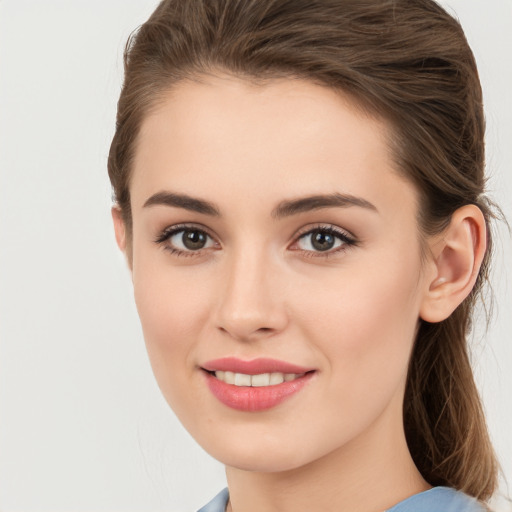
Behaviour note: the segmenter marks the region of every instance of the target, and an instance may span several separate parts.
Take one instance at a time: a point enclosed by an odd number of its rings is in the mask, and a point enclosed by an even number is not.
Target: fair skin
[[[274,80],[260,86],[224,75],[176,85],[165,100],[144,121],[138,142],[130,186],[134,232],[127,234],[118,209],[112,209],[117,240],[129,259],[137,305],[152,366],[162,392],[186,428],[207,451],[226,465],[231,509],[236,512],[309,510],[379,512],[429,487],[416,468],[408,451],[402,424],[402,405],[409,359],[420,318],[435,322],[447,317],[471,290],[485,249],[485,228],[480,211],[471,205],[458,210],[445,233],[427,241],[427,259],[422,260],[417,220],[418,196],[414,186],[397,173],[387,146],[387,124],[362,114],[341,94],[303,80]],[[207,386],[206,362],[228,356],[248,362],[264,356],[311,369],[306,385],[286,400],[262,411],[238,410],[220,401]],[[322,195],[320,202],[296,200]]]

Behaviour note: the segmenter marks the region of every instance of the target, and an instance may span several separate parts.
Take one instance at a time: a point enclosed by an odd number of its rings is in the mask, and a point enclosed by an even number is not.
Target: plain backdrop
[[[144,21],[156,5],[154,0],[0,0],[0,510],[4,512],[195,511],[226,484],[222,467],[199,448],[179,424],[158,391],[147,360],[125,263],[115,246],[110,217],[111,200],[106,163],[122,76],[122,51],[129,32]],[[512,220],[512,105],[511,100],[512,0],[446,0],[462,21],[478,62],[485,95],[487,122],[489,191]],[[479,320],[473,342],[475,371],[483,396],[491,433],[505,473],[512,484],[512,299],[512,250],[509,233],[501,226],[493,281],[496,297],[495,317],[486,333],[484,319]]]

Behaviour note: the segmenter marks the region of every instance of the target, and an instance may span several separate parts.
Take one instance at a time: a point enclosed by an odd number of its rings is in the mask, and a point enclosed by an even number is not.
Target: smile
[[[250,361],[245,361],[234,358],[224,358],[206,363],[201,367],[205,376],[207,385],[214,397],[229,408],[246,412],[256,412],[271,409],[299,392],[312,378],[316,374],[315,370],[276,360],[262,358]]]
[[[280,384],[284,382],[290,382],[305,374],[273,372],[271,373],[263,373],[255,375],[231,372],[231,371],[215,371],[215,377],[223,382],[237,386],[260,387],[272,386]]]

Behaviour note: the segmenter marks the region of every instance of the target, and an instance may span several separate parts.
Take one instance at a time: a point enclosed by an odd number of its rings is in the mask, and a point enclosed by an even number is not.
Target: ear
[[[487,237],[485,219],[480,209],[474,205],[467,205],[458,209],[452,216],[449,226],[445,229],[440,237],[436,237],[431,243],[432,271],[427,283],[428,287],[425,294],[420,311],[420,317],[427,322],[435,323],[446,319],[462,302],[470,293],[476,281],[485,254]]]
[[[126,231],[124,222],[122,218],[122,214],[120,208],[117,206],[113,206],[111,210],[112,217],[113,221],[116,240],[118,246],[121,251],[124,252],[126,251]]]
[[[113,206],[111,210],[115,234],[116,241],[119,248],[124,254],[127,260],[128,265],[131,271],[131,255],[129,254],[129,250],[127,237],[126,226],[122,216],[121,209],[117,206]]]

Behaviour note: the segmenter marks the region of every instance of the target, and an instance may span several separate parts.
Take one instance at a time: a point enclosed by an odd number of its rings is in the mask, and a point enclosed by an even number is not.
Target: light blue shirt
[[[431,489],[412,496],[400,502],[385,512],[485,512],[486,510],[484,506],[474,498],[448,487],[435,487]],[[197,512],[224,512],[229,498],[229,493],[226,487],[206,505]]]

